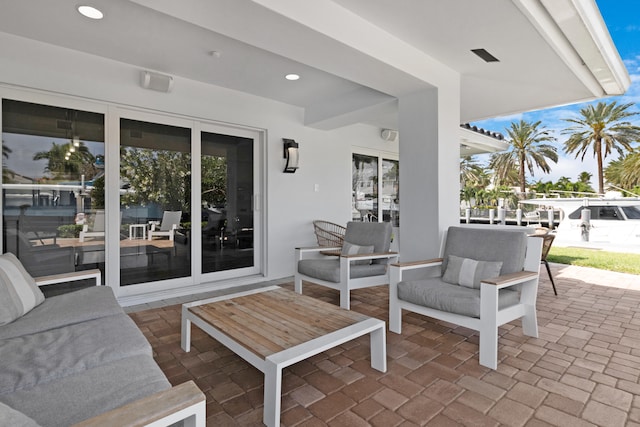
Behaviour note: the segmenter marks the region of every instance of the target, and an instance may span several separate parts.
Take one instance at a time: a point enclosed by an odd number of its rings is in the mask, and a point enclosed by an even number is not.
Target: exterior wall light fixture
[[[299,154],[298,150],[299,144],[292,139],[283,139],[284,143],[284,158],[286,159],[286,163],[283,173],[295,173],[299,166]]]

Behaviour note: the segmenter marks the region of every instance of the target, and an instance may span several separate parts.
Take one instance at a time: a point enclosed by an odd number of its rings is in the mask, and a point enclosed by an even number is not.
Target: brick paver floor
[[[539,339],[523,336],[519,320],[500,328],[499,368],[494,371],[478,365],[478,335],[473,331],[414,314],[404,315],[403,335],[387,333],[388,373],[382,373],[370,368],[368,336],[355,340],[287,368],[284,375],[282,406],[282,424],[288,426],[453,426],[457,425],[474,426],[640,426],[640,276],[620,274],[585,268],[551,265],[559,296],[554,296],[546,271],[542,270],[538,301]],[[150,342],[157,362],[172,383],[176,385],[192,378],[207,396],[207,420],[209,426],[260,426],[262,418],[263,378],[261,373],[205,334],[194,327],[192,351],[185,354],[180,347],[180,304],[130,313]],[[387,321],[388,288],[382,286],[352,292],[352,309]],[[338,292],[320,286],[306,285],[304,293],[337,304]]]

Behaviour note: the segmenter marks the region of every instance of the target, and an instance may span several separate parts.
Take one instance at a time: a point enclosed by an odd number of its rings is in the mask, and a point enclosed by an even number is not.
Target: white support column
[[[399,121],[400,195],[401,217],[399,233],[403,236],[400,249],[402,262],[437,257],[442,234],[449,226],[459,224],[459,140],[458,131],[460,123],[460,86],[457,76],[453,75],[451,79],[437,88],[428,89],[403,96],[399,100]]]

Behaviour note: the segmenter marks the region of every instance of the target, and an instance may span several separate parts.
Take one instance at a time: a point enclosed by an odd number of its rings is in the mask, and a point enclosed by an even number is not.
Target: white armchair
[[[97,210],[93,216],[92,220],[92,224],[84,224],[82,230],[79,235],[79,241],[84,242],[87,237],[102,237],[104,240],[105,232],[105,214],[104,210]]]
[[[538,336],[536,306],[542,239],[527,236],[529,229],[500,229],[495,226],[481,227],[450,227],[443,241],[441,258],[423,261],[392,264],[390,276],[389,330],[399,334],[402,326],[402,310],[406,310],[478,331],[480,336],[479,364],[493,369],[497,369],[498,351],[498,327],[521,317],[523,334],[534,337]],[[426,276],[405,278],[407,271],[422,271]]]
[[[168,237],[170,241],[173,241],[175,232],[179,225],[182,214],[182,211],[164,211],[162,220],[158,228],[156,223],[151,223],[151,227],[148,233],[148,240],[151,241],[155,237]]]
[[[295,292],[302,294],[302,280],[340,290],[340,307],[350,309],[350,290],[389,284],[388,262],[398,261],[398,253],[389,251],[392,229],[391,223],[353,222],[347,224],[343,247],[324,247],[296,248],[296,269],[294,283]],[[317,258],[321,254],[324,258]]]

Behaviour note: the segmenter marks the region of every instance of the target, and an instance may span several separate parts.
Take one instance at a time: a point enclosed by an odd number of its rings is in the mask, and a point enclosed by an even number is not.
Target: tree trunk
[[[520,155],[519,168],[519,178],[520,182],[521,198],[526,198],[525,189],[525,173],[524,156]]]
[[[600,195],[604,195],[604,187],[603,166],[602,151],[601,142],[601,138],[598,138],[596,141],[595,151],[597,163],[598,183],[598,191]]]

